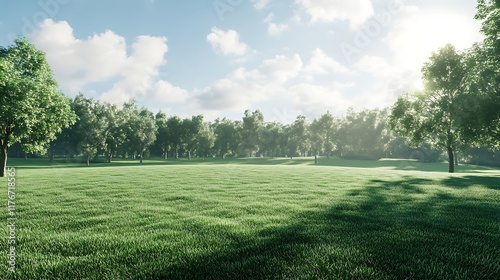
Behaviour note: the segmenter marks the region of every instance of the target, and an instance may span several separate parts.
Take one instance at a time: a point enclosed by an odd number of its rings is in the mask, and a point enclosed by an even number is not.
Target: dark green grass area
[[[500,271],[500,174],[494,170],[468,170],[481,173],[451,174],[398,169],[379,162],[378,168],[371,162],[359,163],[360,168],[330,164],[315,166],[307,161],[282,159],[266,160],[251,159],[226,161],[216,160],[170,163],[159,160],[140,166],[128,161],[84,167],[78,164],[57,164],[50,166],[33,160],[13,162],[17,167],[16,213],[17,217],[16,274],[7,273],[7,237],[2,244],[2,264],[0,268],[0,279],[91,279],[498,279]],[[4,223],[1,235],[8,237],[7,212],[5,206],[0,216]],[[424,170],[432,167],[412,165],[417,170]],[[1,199],[2,206],[7,204],[6,193]],[[5,178],[0,183],[7,185]]]

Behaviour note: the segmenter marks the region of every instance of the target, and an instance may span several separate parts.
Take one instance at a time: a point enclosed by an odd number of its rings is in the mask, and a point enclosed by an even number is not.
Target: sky
[[[261,110],[266,120],[290,123],[300,114],[312,119],[327,112],[340,116],[350,108],[359,109],[383,108],[392,105],[401,94],[422,88],[420,70],[433,52],[449,43],[462,50],[481,40],[480,23],[474,20],[476,1],[436,0],[187,0],[180,1],[166,0],[35,0],[15,1],[1,0],[0,21],[0,46],[9,46],[17,36],[24,36],[45,53],[61,91],[71,98],[81,92],[90,97],[119,105],[131,98],[154,112],[162,111],[170,115],[185,117],[202,114],[208,122],[218,118],[241,119],[245,110]]]

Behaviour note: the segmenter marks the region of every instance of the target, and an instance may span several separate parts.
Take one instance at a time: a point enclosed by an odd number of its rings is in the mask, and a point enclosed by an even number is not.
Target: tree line
[[[70,100],[70,106],[77,116],[76,122],[63,130],[49,145],[48,157],[83,158],[87,165],[103,156],[110,163],[115,157],[137,159],[140,163],[146,157],[161,157],[165,159],[220,157],[218,158],[235,157],[314,157],[317,163],[318,156],[328,157],[333,156],[349,159],[376,160],[382,158],[411,158],[422,161],[431,162],[441,160],[442,151],[433,145],[421,143],[412,146],[407,139],[393,132],[390,127],[391,108],[358,110],[351,109],[343,116],[335,116],[327,112],[312,120],[300,115],[291,123],[267,122],[262,112],[246,110],[241,120],[232,120],[225,118],[219,118],[211,122],[206,122],[201,114],[184,119],[174,115],[168,116],[162,112],[154,113],[132,101],[126,102],[122,108],[87,97],[83,93]],[[470,161],[477,157],[485,159],[484,148],[472,153],[461,153],[462,159]],[[14,147],[13,154],[20,150]],[[458,164],[458,156],[453,163]]]
[[[133,100],[128,102],[120,109],[114,105],[97,101],[80,94],[69,103],[77,116],[77,121],[71,126],[63,130],[54,141],[50,142],[49,155],[52,159],[53,155],[69,157],[80,155],[84,157],[87,164],[98,155],[105,155],[110,163],[114,157],[143,159],[146,153],[150,155],[177,159],[181,156],[189,159],[193,156],[204,158],[209,157],[249,157],[260,156],[271,157],[324,156],[328,157],[333,154],[344,157],[370,159],[380,158],[386,156],[405,156],[400,147],[392,148],[393,141],[397,142],[398,138],[388,130],[387,124],[388,110],[364,110],[359,112],[351,110],[342,118],[326,113],[311,121],[304,116],[298,116],[292,124],[284,124],[277,122],[266,122],[262,112],[246,110],[241,120],[217,119],[212,122],[206,122],[201,114],[183,119],[177,116],[168,116],[162,112],[154,113],[143,107],[139,107]]]

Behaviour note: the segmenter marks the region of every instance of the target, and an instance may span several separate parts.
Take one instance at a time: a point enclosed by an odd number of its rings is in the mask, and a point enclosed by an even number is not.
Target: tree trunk
[[[112,161],[113,154],[111,150],[109,150],[108,153],[108,163],[111,163]]]
[[[191,158],[191,154],[189,150],[188,152],[188,160],[192,159]]]
[[[164,151],[163,157],[165,161],[166,160],[168,159],[168,151]]]
[[[454,173],[455,171],[454,166],[455,168],[454,163],[455,163],[454,160],[453,148],[451,147],[447,147],[447,149],[449,160],[449,173]]]
[[[52,145],[52,143],[49,148],[49,160],[52,164],[54,157],[54,149]]]
[[[86,161],[86,165],[89,166],[90,166],[90,155],[87,155]]]
[[[315,160],[315,164],[319,163],[318,162],[317,155],[314,156]]]
[[[178,160],[179,159],[178,150],[179,149],[175,148],[175,159]]]
[[[6,141],[2,141],[1,147],[0,158],[0,177],[5,177],[6,171],[7,160],[8,154],[8,149]]]
[[[139,156],[140,156],[140,164],[144,163],[143,162],[144,151],[142,152],[141,152]]]

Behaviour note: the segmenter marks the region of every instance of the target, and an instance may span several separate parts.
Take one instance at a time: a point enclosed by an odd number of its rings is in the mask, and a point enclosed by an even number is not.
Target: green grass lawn
[[[401,161],[365,162],[321,159],[318,167],[309,159],[250,159],[213,160],[147,161],[142,166],[128,160],[85,167],[80,164],[49,164],[44,160],[11,160],[8,165],[17,167],[16,217],[16,274],[7,272],[7,208],[2,206],[0,217],[3,222],[2,263],[0,267],[0,279],[144,279],[498,279],[500,272],[500,173],[498,169],[463,165],[458,168],[459,174],[447,175],[446,164],[423,164]],[[0,200],[3,206],[7,204],[6,190]],[[7,181],[4,177],[0,182],[7,189]]]

